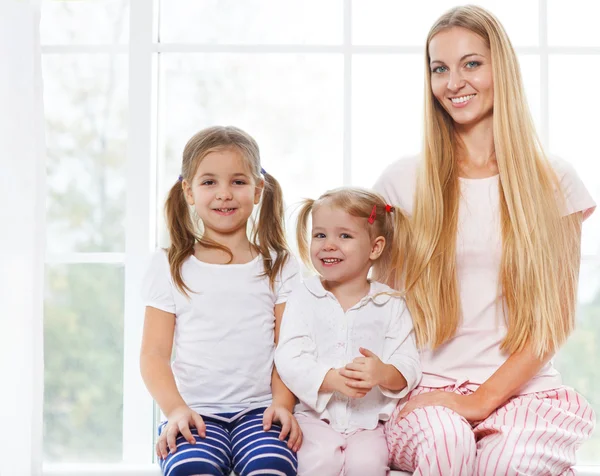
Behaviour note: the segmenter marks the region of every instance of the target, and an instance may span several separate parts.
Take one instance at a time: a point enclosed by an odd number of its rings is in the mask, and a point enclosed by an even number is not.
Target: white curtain
[[[41,475],[42,460],[43,380],[43,286],[45,239],[45,153],[41,69],[41,57],[39,35],[40,0],[0,0],[0,423],[0,476]]]

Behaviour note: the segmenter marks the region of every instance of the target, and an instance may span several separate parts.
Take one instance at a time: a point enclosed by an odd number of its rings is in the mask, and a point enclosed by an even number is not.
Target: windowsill
[[[157,465],[153,464],[149,465],[115,464],[44,464],[42,472],[43,476],[138,476],[161,476],[161,472]],[[600,475],[600,465],[596,466],[579,466],[575,467],[575,471],[578,476],[596,476]],[[403,475],[408,473],[392,471],[389,476]]]

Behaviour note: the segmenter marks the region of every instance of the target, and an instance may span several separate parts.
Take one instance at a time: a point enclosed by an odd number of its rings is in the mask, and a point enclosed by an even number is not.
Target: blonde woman
[[[526,475],[572,474],[576,448],[592,434],[595,414],[583,397],[564,385],[550,360],[573,330],[580,254],[581,223],[592,213],[596,205],[569,164],[544,156],[528,110],[516,55],[503,27],[487,10],[469,5],[447,12],[431,27],[426,44],[425,136],[422,157],[397,161],[384,172],[374,188],[411,216],[414,238],[407,261],[391,284],[395,287],[402,277],[408,290],[407,302],[413,317],[417,342],[422,348],[423,378],[419,387],[402,400],[385,427],[392,467],[422,474],[449,475]]]

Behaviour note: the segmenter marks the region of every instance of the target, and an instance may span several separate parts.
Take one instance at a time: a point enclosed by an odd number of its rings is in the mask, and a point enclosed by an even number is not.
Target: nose
[[[328,237],[323,244],[323,251],[333,251],[337,250],[337,246],[334,240],[333,239]]]
[[[452,92],[456,92],[460,90],[465,85],[465,81],[463,77],[459,71],[451,71],[448,78],[448,82],[447,86],[448,90]]]
[[[232,194],[230,188],[227,186],[222,186],[217,190],[216,197],[217,200],[231,200],[232,198]]]

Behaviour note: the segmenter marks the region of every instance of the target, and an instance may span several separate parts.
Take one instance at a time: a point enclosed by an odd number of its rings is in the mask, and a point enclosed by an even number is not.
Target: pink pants
[[[414,471],[414,475],[438,475],[443,476],[458,475],[499,476],[520,475],[567,475],[574,474],[571,468],[575,463],[575,450],[591,435],[595,421],[594,411],[584,398],[571,389],[564,387],[549,391],[515,396],[484,420],[472,425],[458,414],[444,407],[435,406],[416,409],[400,421],[396,421],[398,412],[409,399],[419,394],[436,390],[452,391],[466,395],[474,392],[465,388],[451,386],[439,389],[418,387],[402,400],[385,426],[387,442],[390,453],[390,463],[393,468],[408,471]]]
[[[388,452],[382,423],[375,430],[360,430],[347,434],[340,433],[332,428],[327,422],[300,414],[296,416],[303,433],[303,441],[298,454],[298,476],[385,476],[388,472]]]

